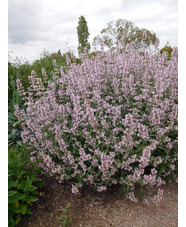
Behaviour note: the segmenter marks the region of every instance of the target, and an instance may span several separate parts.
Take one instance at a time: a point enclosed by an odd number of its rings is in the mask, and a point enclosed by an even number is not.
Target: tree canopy
[[[160,51],[160,53],[167,52],[170,56],[172,51],[173,50],[171,46],[170,46],[168,42],[167,43]]]
[[[119,19],[116,21],[112,21],[107,24],[107,27],[101,30],[101,34],[95,37],[94,40],[100,39],[100,37],[103,41],[105,46],[112,50],[116,47],[120,40],[122,38],[125,44],[131,43],[134,47],[135,49],[139,49],[143,43],[147,46],[145,47],[150,47],[151,45],[155,45],[156,41],[157,38],[155,33],[143,28],[139,28],[129,21],[124,19]],[[144,36],[145,33],[145,38]]]

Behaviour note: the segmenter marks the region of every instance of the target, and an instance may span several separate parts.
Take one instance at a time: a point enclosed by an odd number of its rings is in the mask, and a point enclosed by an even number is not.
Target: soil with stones
[[[178,189],[177,184],[173,184],[165,185],[161,187],[164,191],[164,195],[162,201],[156,204],[144,205],[142,202],[134,203],[127,199],[125,194],[123,194],[120,186],[114,186],[108,189],[107,191],[99,193],[88,187],[84,188],[78,196],[71,193],[71,186],[69,183],[65,184],[60,184],[55,180],[42,174],[41,178],[45,182],[40,194],[39,200],[31,206],[32,214],[23,216],[21,221],[17,227],[62,227],[62,221],[58,218],[63,214],[63,210],[69,202],[70,206],[66,214],[66,215],[71,218],[71,226],[74,227],[145,227],[169,227],[178,226]]]

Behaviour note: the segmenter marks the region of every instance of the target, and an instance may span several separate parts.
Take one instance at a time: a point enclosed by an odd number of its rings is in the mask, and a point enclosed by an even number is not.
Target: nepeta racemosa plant
[[[107,189],[111,184],[120,184],[127,188],[129,197],[132,201],[137,202],[134,191],[136,184],[149,188],[162,186],[170,176],[176,179],[177,173],[177,85],[177,47],[172,50],[171,61],[167,61],[166,54],[139,52],[133,49],[131,45],[127,45],[124,49],[117,48],[115,52],[100,50],[96,55],[89,59],[85,53],[81,55],[81,64],[77,64],[68,59],[68,70],[64,72],[63,68],[58,72],[54,60],[55,72],[53,81],[49,80],[43,68],[43,79],[37,78],[34,71],[29,78],[30,84],[27,95],[19,79],[17,85],[27,107],[25,111],[16,107],[15,114],[22,124],[22,140],[35,150],[30,154],[33,161],[37,158],[41,159],[40,166],[47,172],[61,182],[65,180],[73,179],[72,192],[77,193],[80,187],[86,184],[94,186],[100,192]],[[153,196],[151,201],[159,201],[162,196],[162,190],[158,189],[157,195]]]

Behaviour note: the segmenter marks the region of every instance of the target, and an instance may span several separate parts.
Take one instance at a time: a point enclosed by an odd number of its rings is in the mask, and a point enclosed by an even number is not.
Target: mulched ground
[[[128,200],[121,190],[121,187],[117,186],[113,186],[106,191],[100,193],[95,191],[88,187],[84,188],[79,196],[71,193],[71,186],[69,183],[65,184],[60,184],[55,180],[42,174],[41,178],[43,179],[44,185],[40,193],[39,201],[35,202],[32,207],[33,215],[24,215],[18,227],[43,227],[47,226],[52,227],[61,227],[61,221],[57,218],[62,215],[61,207],[65,208],[67,204],[70,203],[70,207],[68,211],[67,215],[71,215],[72,222],[70,226],[75,227],[147,227],[171,227],[178,226],[178,191],[177,184],[172,184],[160,187],[164,190],[164,196],[161,202],[147,206],[140,202],[136,204]]]

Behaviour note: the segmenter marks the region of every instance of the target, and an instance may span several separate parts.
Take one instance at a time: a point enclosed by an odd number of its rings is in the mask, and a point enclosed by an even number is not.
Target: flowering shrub
[[[49,175],[54,176],[61,182],[65,180],[73,179],[72,192],[77,193],[82,186],[86,184],[94,186],[100,192],[115,184],[121,184],[128,192],[129,197],[133,202],[137,201],[134,191],[136,184],[149,188],[163,185],[168,179],[177,179],[177,82],[177,48],[173,49],[169,62],[166,54],[150,53],[146,51],[139,53],[128,44],[124,51],[119,48],[114,52],[102,50],[90,59],[85,53],[81,55],[81,65],[67,58],[68,70],[64,71],[62,66],[59,73],[54,60],[55,73],[53,80],[49,80],[44,69],[42,70],[43,78],[38,78],[33,70],[29,77],[30,85],[26,94],[20,80],[17,80],[17,85],[27,107],[24,111],[17,106],[15,114],[21,123],[23,128],[22,135],[23,142],[34,148],[34,152],[30,153],[32,162],[37,158],[42,159],[40,165]],[[163,191],[158,189],[157,194],[151,198],[153,202],[161,199]]]

